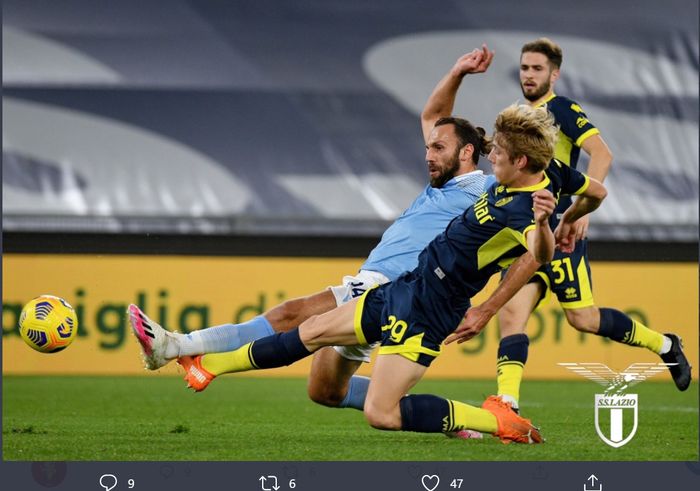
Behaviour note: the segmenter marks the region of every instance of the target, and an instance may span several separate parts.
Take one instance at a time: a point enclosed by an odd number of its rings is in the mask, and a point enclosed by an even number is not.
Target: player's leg
[[[665,363],[676,364],[668,367],[678,390],[685,391],[691,382],[691,368],[683,351],[680,338],[673,333],[662,334],[631,318],[623,312],[612,308],[590,306],[579,308],[565,308],[564,312],[570,325],[579,331],[595,334],[623,344],[645,348],[658,354]]]
[[[519,408],[520,390],[524,368],[528,358],[529,340],[526,331],[527,320],[546,290],[540,281],[535,281],[527,284],[516,293],[511,300],[498,311],[498,318],[501,337],[497,354],[497,394],[505,401],[510,403],[515,410]]]
[[[374,365],[364,408],[364,413],[369,424],[374,428],[388,430],[399,430],[406,429],[410,431],[418,431],[411,428],[406,428],[402,425],[401,402],[411,388],[418,382],[425,372],[426,367],[395,354],[377,356]],[[439,429],[435,431],[443,431]]]
[[[317,403],[331,407],[363,409],[365,399],[369,384],[369,378],[355,375],[362,362],[369,363],[373,346],[352,345],[354,346],[339,346],[322,348],[314,354],[309,378],[308,393],[310,399]],[[388,282],[388,278],[380,273],[362,270],[355,276],[347,276],[343,278],[343,285],[329,288],[335,298],[337,305],[342,305],[351,299],[360,297],[368,290],[378,285]]]
[[[185,378],[189,386],[198,391],[204,390],[215,377],[224,373],[233,373],[251,370],[273,368],[289,365],[309,355],[324,346],[366,343],[364,335],[355,329],[355,312],[360,299],[355,299],[327,313],[311,317],[298,328],[284,333],[279,333],[251,342],[232,352],[207,354],[194,357],[182,357],[177,360],[186,370]]]
[[[511,410],[511,406],[495,396],[490,397],[481,408],[464,403],[427,394],[413,394],[405,395],[421,378],[427,367],[396,354],[380,355],[375,362],[364,411],[369,424],[377,429],[410,431],[430,433],[444,433],[467,429],[491,433],[506,443],[513,441],[524,443],[538,443],[542,441],[539,431],[526,419],[521,417]]]
[[[134,306],[129,307],[129,316],[133,331],[141,345],[147,369],[156,370],[173,359],[184,356],[232,351],[252,341],[271,335],[275,332],[286,332],[299,325],[311,316],[327,312],[337,306],[333,293],[329,289],[307,296],[289,300],[246,322],[235,324],[225,324],[194,331],[188,334],[173,333],[166,330],[149,318]]]
[[[595,334],[605,337],[617,342],[634,346],[644,347],[659,354],[664,348],[664,335],[648,328],[642,324],[633,320],[627,315],[620,311],[610,308],[592,306],[572,308],[563,303],[564,310],[568,323],[578,331]],[[670,348],[670,339],[667,346]]]
[[[471,429],[489,432],[496,432],[498,428],[497,419],[492,413],[457,401],[452,401],[433,395],[405,395],[422,376],[427,368],[396,354],[377,356],[372,375],[364,412],[369,424],[377,429],[440,433],[453,433]],[[481,439],[481,434],[473,431],[477,436]],[[473,436],[464,438],[476,438]]]
[[[570,325],[581,332],[592,333],[631,346],[643,347],[660,355],[665,363],[675,363],[669,369],[676,385],[679,390],[687,390],[691,380],[691,368],[683,352],[680,338],[673,334],[662,334],[632,319],[624,313],[616,309],[603,307],[596,307],[593,300],[590,267],[587,256],[586,241],[580,241],[572,255],[562,257],[559,263],[552,261],[553,272],[565,280],[561,282],[562,288],[555,290]]]
[[[250,342],[272,334],[276,332],[286,332],[298,326],[312,316],[327,312],[336,307],[333,295],[328,289],[311,295],[288,300],[274,307],[263,314],[243,323],[235,324],[226,324],[195,331],[186,335],[179,336],[179,352],[176,357],[190,355],[231,351]]]
[[[443,341],[459,322],[463,313],[457,315],[447,302],[437,297],[427,308],[415,301],[417,295],[423,294],[409,274],[386,286],[378,288],[376,295],[367,296],[365,308],[359,311],[358,320],[366,341],[382,340],[372,374],[364,410],[367,420],[373,427],[381,429],[439,433],[454,432],[465,429],[492,432],[504,440],[529,441],[532,434],[535,441],[541,440],[537,431],[528,421],[520,417],[498,398],[498,403],[487,402],[483,409],[431,395],[405,395],[423,375],[426,369],[440,353]]]
[[[335,347],[323,347],[314,354],[308,384],[308,396],[315,402],[330,407],[363,409],[366,396],[369,385],[369,378],[355,375],[362,362],[361,360],[349,359],[341,355]]]

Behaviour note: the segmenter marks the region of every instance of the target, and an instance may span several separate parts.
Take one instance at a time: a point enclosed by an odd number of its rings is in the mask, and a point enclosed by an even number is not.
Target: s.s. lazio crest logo
[[[604,394],[595,394],[595,427],[600,438],[607,444],[613,447],[618,448],[629,442],[635,434],[638,426],[638,395],[624,393],[629,388],[659,373],[666,371],[668,367],[677,364],[653,363],[634,363],[620,373],[615,372],[605,365],[600,363],[560,363],[558,364],[605,387]],[[601,411],[610,411],[609,418],[609,427],[601,428]],[[627,424],[630,433],[625,435],[625,422],[629,417],[633,418],[632,424]]]

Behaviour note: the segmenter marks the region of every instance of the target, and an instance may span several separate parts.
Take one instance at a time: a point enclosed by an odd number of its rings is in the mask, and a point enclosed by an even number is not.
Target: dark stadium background
[[[658,361],[654,356],[582,336],[567,327],[555,301],[540,309],[528,328],[533,338],[525,388],[533,418],[543,420],[550,442],[537,450],[497,446],[495,441],[479,446],[379,433],[366,427],[361,415],[318,408],[305,399],[303,377],[309,364],[274,372],[274,378],[232,378],[199,398],[188,398],[174,367],[145,374],[122,314],[128,302],[142,302],[172,330],[245,319],[281,300],[335,284],[358,267],[386,228],[427,182],[418,113],[434,85],[460,54],[485,42],[497,52],[489,73],[465,79],[455,112],[489,129],[498,110],[520,98],[517,67],[520,45],[544,34],[563,45],[564,62],[557,92],[579,101],[610,146],[615,158],[607,181],[610,196],[591,220],[589,247],[597,302],[622,309],[656,329],[681,332],[698,379],[698,3],[690,0],[565,2],[382,0],[339,1],[224,0],[5,0],[3,4],[3,461],[253,460],[551,460],[568,461],[669,460],[697,462],[697,382],[688,393],[677,394],[667,374],[642,385],[640,435],[617,453],[599,441],[592,426],[594,386],[556,367],[558,361],[600,361],[620,371],[634,361]],[[17,336],[16,319],[23,303],[44,292],[64,297],[81,312],[81,329],[73,346],[54,357],[31,352]],[[493,324],[480,339],[442,355],[425,386],[475,403],[492,389],[497,331]],[[617,462],[606,472],[606,487],[651,489],[678,469],[620,474]],[[447,469],[476,485],[494,488],[493,475],[474,467],[441,467],[435,462],[397,471],[414,486],[421,474]],[[123,465],[120,476],[137,475],[139,485],[190,486],[189,475],[177,464],[150,473]],[[526,481],[543,489],[572,477],[560,468],[529,468]],[[224,476],[226,467],[194,467],[194,476]],[[495,466],[501,484],[522,485],[516,474]],[[245,471],[257,473],[241,489],[260,489],[256,475],[267,472],[253,463]],[[679,484],[696,478],[695,467],[679,465]],[[205,433],[191,422],[191,414],[209,414]],[[157,441],[152,454],[136,443],[144,434]],[[279,424],[280,406],[289,409],[294,425]],[[592,470],[577,466],[577,488]],[[338,476],[323,466],[317,476]],[[302,472],[309,487],[320,483]],[[230,420],[232,412],[242,419],[239,427]],[[138,412],[138,424],[123,423]],[[60,465],[51,474],[66,475]]]

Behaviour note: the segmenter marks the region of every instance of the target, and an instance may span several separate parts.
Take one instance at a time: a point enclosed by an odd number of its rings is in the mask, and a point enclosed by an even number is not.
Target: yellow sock
[[[458,401],[448,400],[450,407],[450,414],[448,418],[451,422],[446,422],[446,431],[458,431],[464,429],[471,429],[484,432],[493,433],[498,430],[498,424],[495,416],[489,411],[464,403]]]
[[[249,343],[231,352],[217,353],[206,354],[202,356],[201,363],[202,367],[209,372],[217,376],[226,373],[232,373],[258,369],[253,363],[249,352],[253,343]]]
[[[636,346],[644,347],[658,354],[662,349],[664,339],[664,335],[645,326],[639,322],[633,320],[633,326],[628,338],[625,339],[624,343]]]
[[[523,363],[516,361],[510,361],[506,360],[498,363],[497,366],[497,387],[498,385],[497,395],[502,396],[508,396],[514,400],[516,405],[519,403],[519,391],[523,375],[524,369]]]

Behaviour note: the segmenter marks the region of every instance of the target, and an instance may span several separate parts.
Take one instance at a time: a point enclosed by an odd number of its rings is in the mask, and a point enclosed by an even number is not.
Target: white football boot
[[[173,335],[147,316],[135,305],[131,304],[127,309],[128,319],[131,326],[132,330],[140,345],[146,370],[156,370],[167,364],[170,360],[175,358],[166,359],[167,348],[172,343],[178,343]]]

